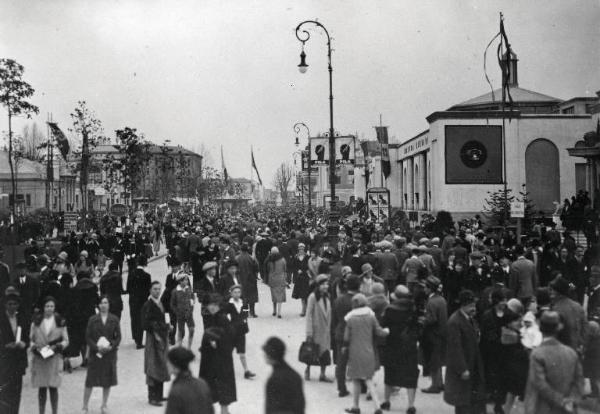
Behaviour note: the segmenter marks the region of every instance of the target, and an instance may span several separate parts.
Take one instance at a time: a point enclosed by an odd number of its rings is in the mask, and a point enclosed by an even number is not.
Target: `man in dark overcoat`
[[[239,274],[239,279],[242,286],[242,296],[246,304],[248,304],[250,317],[256,317],[255,308],[255,304],[259,301],[257,284],[259,268],[258,262],[250,255],[250,247],[247,243],[243,243],[241,247],[241,253],[235,258],[238,264]]]
[[[425,393],[439,393],[443,390],[442,369],[445,360],[446,346],[447,305],[446,301],[440,293],[439,289],[441,282],[436,276],[430,276],[426,279],[425,286],[425,292],[428,297],[425,307],[424,324],[423,334],[421,342],[424,359],[424,375],[430,375],[432,380],[430,387],[422,390]]]
[[[151,276],[144,269],[147,264],[147,259],[143,256],[138,256],[137,261],[137,268],[129,270],[127,281],[127,292],[129,295],[129,300],[131,324],[132,336],[136,344],[137,349],[143,348],[142,339],[143,341],[143,331],[141,317],[141,313],[142,307],[147,300],[151,285]]]
[[[150,292],[150,296],[143,306],[141,311],[143,328],[146,332],[146,341],[144,353],[144,372],[146,376],[146,383],[148,387],[148,396],[149,404],[155,406],[162,406],[162,403],[165,399],[163,395],[163,384],[171,379],[167,367],[168,341],[168,337],[170,326],[166,321],[164,308],[160,300],[161,286],[160,282],[154,281],[151,286]]]
[[[18,414],[21,396],[22,384],[22,379],[27,367],[27,348],[29,344],[29,331],[30,321],[26,320],[18,311],[20,304],[20,297],[17,289],[9,288],[3,299],[3,304],[0,316],[0,412],[7,414]]]
[[[483,366],[478,344],[479,338],[478,329],[474,320],[476,299],[472,291],[464,290],[459,293],[460,308],[449,318],[447,326],[447,349],[444,397],[445,402],[455,407],[455,414],[485,414],[485,400]]]

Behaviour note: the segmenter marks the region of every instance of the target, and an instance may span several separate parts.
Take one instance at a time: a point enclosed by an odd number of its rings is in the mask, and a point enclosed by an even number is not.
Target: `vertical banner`
[[[336,137],[336,142],[335,146],[336,150],[336,164],[349,165],[355,165],[355,136],[343,136],[341,137]]]

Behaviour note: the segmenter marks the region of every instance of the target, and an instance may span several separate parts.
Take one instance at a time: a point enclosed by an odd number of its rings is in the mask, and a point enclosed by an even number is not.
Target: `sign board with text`
[[[512,218],[524,218],[525,216],[525,203],[521,201],[512,201],[511,204],[510,213]]]
[[[74,212],[64,212],[63,214],[64,224],[64,228],[65,232],[68,232],[77,231],[77,226],[79,217],[78,213]]]

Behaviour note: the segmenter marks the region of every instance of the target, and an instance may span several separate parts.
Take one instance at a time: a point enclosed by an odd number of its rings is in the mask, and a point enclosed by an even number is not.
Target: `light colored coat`
[[[541,345],[533,350],[530,356],[530,364],[524,404],[525,408],[525,414],[562,414],[566,412],[562,407],[563,398],[571,398],[578,402],[583,392],[583,378],[582,369],[575,351],[571,348],[562,344],[555,338],[544,339]]]
[[[344,341],[348,346],[348,367],[347,376],[351,379],[371,379],[378,368],[379,364],[375,350],[374,340],[375,336],[387,336],[387,333],[380,326],[373,311],[367,307],[363,307],[352,310],[345,316],[346,324],[344,337]]]
[[[318,302],[314,292],[309,295],[307,302],[306,321],[306,335],[312,337],[314,343],[319,345],[320,352],[321,354],[331,348],[331,322],[332,308],[331,301],[327,298],[321,298]],[[327,303],[325,307],[325,299]]]
[[[38,353],[33,353],[31,371],[32,383],[32,387],[51,387],[56,388],[60,386],[61,382],[60,372],[62,368],[63,357],[59,352],[44,360]],[[47,335],[43,330],[42,325],[32,324],[30,334],[31,343],[33,348],[38,350],[46,346],[51,343],[59,345],[64,349],[68,346],[69,340],[66,327],[63,321],[55,316],[55,322],[53,327]]]

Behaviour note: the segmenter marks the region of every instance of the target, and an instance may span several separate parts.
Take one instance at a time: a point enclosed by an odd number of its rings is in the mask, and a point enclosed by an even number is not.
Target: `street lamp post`
[[[310,131],[306,124],[302,122],[298,122],[292,127],[297,135],[296,137],[295,144],[298,148],[299,144],[299,139],[298,135],[300,132],[300,127],[304,127],[307,131],[308,149],[308,183],[309,181],[308,188],[308,208],[310,212],[312,205],[312,193],[311,186],[312,188],[311,176],[311,172],[312,168],[311,163],[311,152]]]
[[[335,138],[333,118],[332,68],[331,59],[331,38],[326,28],[319,22],[315,20],[307,20],[302,22],[297,26],[295,31],[297,39],[302,43],[302,50],[300,56],[301,60],[298,66],[300,72],[305,73],[309,67],[306,61],[306,54],[304,50],[304,45],[310,38],[310,32],[306,29],[301,28],[305,25],[313,25],[322,29],[327,37],[328,59],[329,85],[329,101],[330,117],[329,140],[329,170],[330,192],[330,215],[328,231],[330,237],[335,237],[337,234],[337,225],[338,213],[335,198]]]

